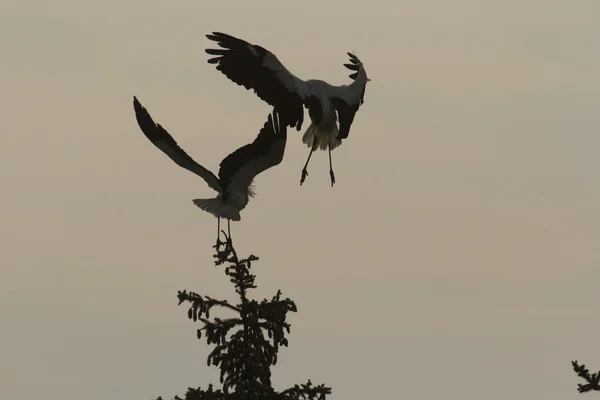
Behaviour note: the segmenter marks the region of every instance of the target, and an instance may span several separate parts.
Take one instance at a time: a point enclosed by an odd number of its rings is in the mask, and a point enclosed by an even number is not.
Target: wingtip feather
[[[133,99],[133,103],[136,114],[140,112],[147,112],[145,108],[145,107],[142,106],[140,102],[134,94]]]
[[[227,53],[227,50],[223,49],[205,49],[205,51],[207,54],[216,55],[223,55]]]
[[[361,64],[361,63],[358,57],[353,53],[347,52],[348,57],[349,55],[350,61],[354,64]]]

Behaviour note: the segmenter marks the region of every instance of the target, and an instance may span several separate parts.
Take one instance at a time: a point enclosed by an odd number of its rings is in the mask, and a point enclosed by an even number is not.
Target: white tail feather
[[[313,147],[315,140],[317,141],[317,147],[323,150],[327,150],[330,140],[331,142],[331,148],[332,150],[336,148],[341,144],[341,140],[337,139],[339,132],[337,125],[338,124],[334,124],[332,129],[326,130],[321,128],[313,123],[311,124],[303,135],[302,140],[309,148]]]
[[[224,218],[235,221],[240,221],[241,218],[238,210],[234,208],[223,203],[222,199],[218,198],[204,199],[194,199],[193,202],[196,206],[218,218]]]

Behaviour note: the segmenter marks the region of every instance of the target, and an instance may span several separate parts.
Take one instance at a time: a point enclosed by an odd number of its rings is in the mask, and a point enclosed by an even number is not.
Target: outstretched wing
[[[216,56],[207,61],[212,64],[217,64],[216,68],[232,81],[248,89],[253,89],[260,99],[273,106],[281,119],[287,126],[294,127],[299,131],[303,123],[304,111],[303,107],[308,94],[306,83],[291,73],[277,58],[273,53],[258,45],[254,45],[230,35],[218,32],[206,35],[207,38],[218,43],[221,49],[205,49],[206,53]]]
[[[238,149],[229,155],[221,162],[219,174],[220,181],[223,188],[236,188],[239,190],[244,190],[248,188],[256,176],[262,172],[272,167],[277,165],[282,161],[285,149],[287,137],[287,127],[280,119],[278,114],[274,111],[273,116],[269,115],[267,121],[253,142]]]
[[[335,94],[329,99],[337,112],[339,123],[339,130],[338,139],[343,139],[347,138],[356,113],[364,101],[364,95],[366,87],[365,81],[360,88],[355,85],[361,85],[356,80],[360,69],[364,67],[358,58],[353,53],[347,53],[350,58],[351,63],[343,65],[354,72],[349,77],[356,81],[350,85],[335,88]]]
[[[210,171],[200,165],[195,161],[182,149],[178,145],[171,135],[159,124],[155,123],[145,108],[140,103],[134,95],[133,103],[138,124],[145,136],[158,148],[162,151],[178,165],[196,174],[204,179],[210,187],[219,193],[223,192],[222,191],[218,178]]]

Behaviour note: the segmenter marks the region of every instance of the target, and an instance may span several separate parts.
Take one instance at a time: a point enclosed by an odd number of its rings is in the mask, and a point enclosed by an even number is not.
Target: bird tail
[[[241,218],[238,210],[234,208],[223,203],[223,201],[219,198],[211,198],[209,199],[193,199],[193,203],[198,207],[203,210],[213,215],[218,218],[224,218],[229,219],[235,221],[239,221]]]
[[[337,138],[339,131],[337,126],[334,122],[332,129],[324,129],[313,123],[312,122],[303,135],[302,140],[309,148],[313,148],[314,145],[322,150],[327,150],[330,140],[331,142],[331,148],[332,150],[336,148],[341,144],[341,140]]]

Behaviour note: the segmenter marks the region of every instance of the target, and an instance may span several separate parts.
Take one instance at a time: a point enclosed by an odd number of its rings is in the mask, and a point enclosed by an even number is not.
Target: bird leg
[[[300,185],[302,185],[305,180],[307,175],[308,175],[307,171],[307,167],[311,158],[312,154],[316,149],[317,145],[317,142],[315,138],[314,143],[314,144],[310,150],[309,155],[302,171],[301,182],[300,180]]]
[[[331,184],[332,188],[335,183],[335,177],[332,166],[331,149],[331,144],[330,142],[328,148],[329,156],[330,172]]]
[[[227,222],[228,220],[228,240],[230,244],[231,242],[231,236],[230,225],[230,221],[228,218]]]
[[[221,230],[220,229],[220,219],[221,218],[217,217],[218,224],[218,228],[217,233],[218,233],[217,237],[216,244],[214,247],[218,250],[220,246],[221,245],[225,243],[223,242],[221,242],[220,237]]]

